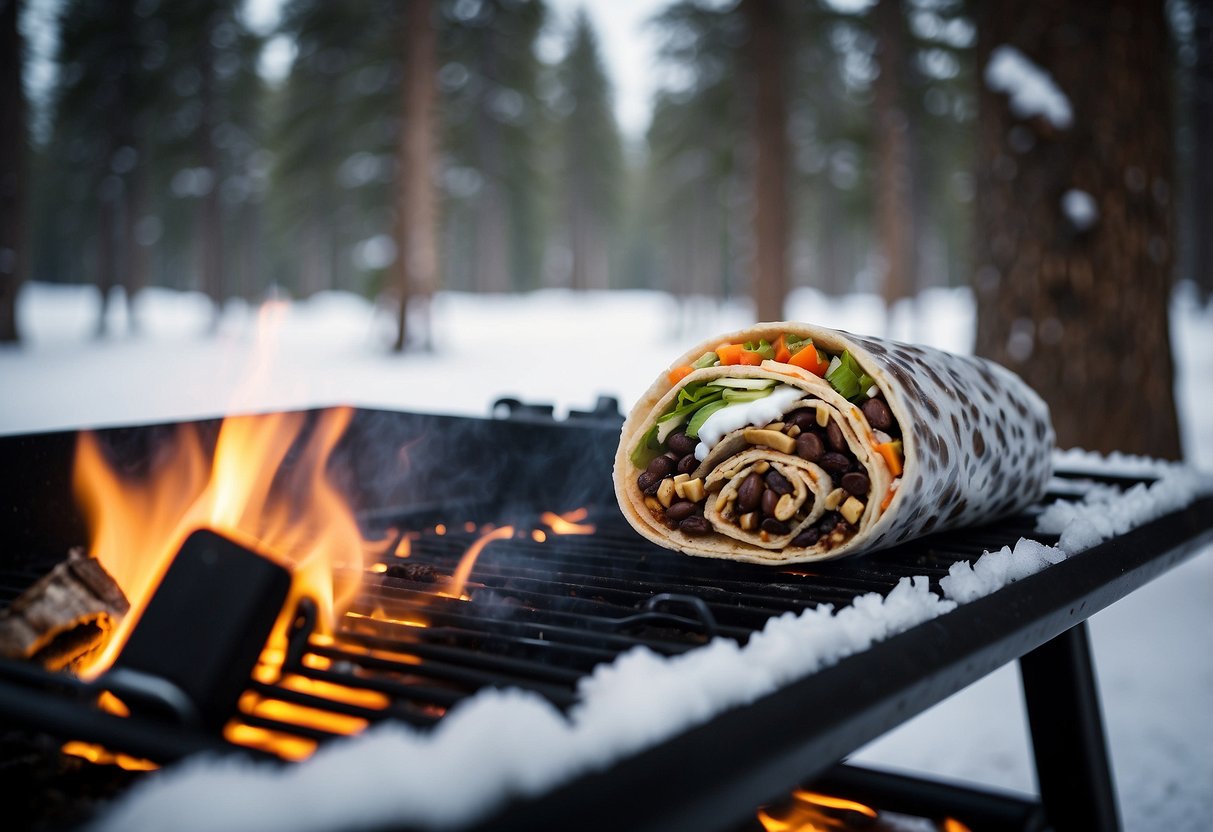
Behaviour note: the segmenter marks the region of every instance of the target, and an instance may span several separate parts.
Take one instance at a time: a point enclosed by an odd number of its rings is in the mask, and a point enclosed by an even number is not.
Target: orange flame
[[[104,764],[114,765],[126,770],[135,771],[150,771],[159,768],[154,762],[144,759],[125,754],[111,752],[101,746],[79,741],[69,741],[61,747],[61,752],[67,755],[81,758],[97,764]]]
[[[586,535],[593,534],[596,529],[594,524],[584,524],[580,522],[588,516],[588,510],[584,507],[566,513],[562,515],[551,512],[544,512],[540,517],[541,522],[548,526],[556,535]]]
[[[845,818],[834,813],[855,813],[874,820],[879,816],[876,810],[861,803],[801,789],[797,789],[792,793],[793,803],[776,814],[770,807],[758,810],[757,817],[766,832],[821,832],[851,828],[851,824]]]
[[[463,556],[453,576],[445,589],[441,590],[437,594],[443,597],[467,600],[464,590],[468,579],[477,559],[486,545],[494,540],[510,538],[514,535],[514,526],[502,526],[483,535],[470,546]]]
[[[288,611],[301,596],[312,596],[321,610],[320,622],[328,626],[336,609],[349,603],[358,586],[365,544],[347,503],[324,475],[329,456],[353,415],[350,408],[337,408],[320,414],[289,469],[278,470],[309,424],[304,413],[233,417],[223,421],[212,456],[205,451],[202,437],[194,426],[181,427],[172,445],[162,450],[145,478],[137,481],[112,470],[92,433],[80,434],[73,483],[90,528],[90,550],[125,591],[133,610],[124,619],[105,650],[84,672],[92,677],[109,666],[172,559],[190,532],[206,526],[290,567],[295,575]]]

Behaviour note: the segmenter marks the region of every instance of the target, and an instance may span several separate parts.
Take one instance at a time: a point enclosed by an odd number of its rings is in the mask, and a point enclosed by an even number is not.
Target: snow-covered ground
[[[751,322],[745,304],[675,303],[665,295],[638,292],[583,295],[555,292],[492,298],[441,294],[434,308],[435,351],[428,354],[389,355],[391,316],[350,295],[325,295],[301,304],[228,308],[217,338],[206,338],[207,306],[199,296],[152,290],[140,297],[141,334],[128,334],[120,308],[111,321],[118,335],[102,342],[91,338],[97,297],[88,288],[32,286],[22,294],[20,311],[27,338],[25,346],[0,350],[0,434],[338,403],[481,415],[499,394],[556,403],[558,411],[591,405],[599,393],[616,394],[626,408],[686,344]],[[1115,770],[1127,830],[1208,829],[1213,811],[1213,722],[1206,713],[1213,700],[1213,653],[1205,646],[1213,619],[1213,553],[1206,552],[1091,619],[1092,634]],[[861,751],[857,759],[1031,792],[1033,776],[1015,669],[1007,666]],[[964,291],[933,291],[886,320],[879,301],[870,295],[831,299],[803,289],[790,300],[788,317],[933,344],[962,352],[972,346],[972,302]],[[1188,461],[1208,471],[1213,463],[1213,311],[1199,311],[1181,289],[1171,315],[1179,370],[1178,396]]]

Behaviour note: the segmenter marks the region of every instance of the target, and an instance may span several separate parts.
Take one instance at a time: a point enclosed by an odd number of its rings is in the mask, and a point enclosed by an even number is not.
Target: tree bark
[[[977,351],[1015,370],[1049,402],[1060,445],[1176,458],[1180,455],[1168,321],[1173,255],[1173,165],[1171,79],[1167,24],[1162,0],[1120,0],[1107,4],[1000,0],[979,5],[978,69],[984,74],[994,48],[1010,44],[1048,72],[1072,105],[1073,123],[1059,126],[1042,117],[1022,119],[1012,114],[1007,97],[984,84],[980,92],[977,186]],[[1097,210],[1093,225],[1062,207],[1080,191],[1090,195]]]
[[[395,281],[400,300],[395,351],[403,351],[408,335],[408,315],[410,304],[415,301],[426,312],[436,285],[438,265],[436,230],[436,202],[433,184],[435,150],[436,68],[436,32],[432,22],[432,0],[414,0],[407,5],[404,20],[405,50],[402,123],[398,154],[397,211]],[[428,324],[423,325],[422,348],[429,349],[431,334]]]
[[[1192,278],[1196,283],[1202,300],[1206,302],[1213,297],[1213,0],[1196,0],[1192,5],[1194,25],[1195,64],[1192,71],[1192,87],[1191,98],[1193,133],[1193,174],[1190,186],[1192,190]]]
[[[19,0],[0,0],[0,124],[5,125],[0,131],[0,343],[19,341],[19,332],[16,315],[16,300],[26,271],[25,218],[25,181],[27,174],[27,142],[26,109],[22,84],[23,48],[18,26]]]
[[[94,332],[95,337],[103,339],[109,332],[109,312],[114,290],[118,283],[116,234],[118,225],[118,196],[107,182],[97,187],[96,264],[95,282],[99,295],[99,302],[97,320]]]
[[[743,0],[742,7],[749,26],[748,63],[753,94],[752,139],[754,148],[753,195],[753,260],[751,270],[751,289],[757,319],[763,321],[781,320],[788,287],[787,267],[790,206],[788,188],[791,172],[788,136],[787,91],[785,79],[787,24],[780,0]]]
[[[211,173],[211,187],[201,198],[198,215],[199,231],[198,241],[201,248],[199,255],[202,289],[212,302],[211,332],[217,331],[225,298],[223,272],[224,257],[222,220],[223,214],[220,199],[221,176],[219,154],[213,137],[217,125],[217,107],[215,85],[214,51],[211,42],[212,23],[208,23],[200,38],[199,53],[199,69],[201,81],[199,96],[201,115],[198,133],[200,155],[203,165]]]
[[[476,148],[483,184],[475,206],[475,226],[476,254],[473,266],[475,291],[504,292],[511,288],[511,265],[504,189],[502,185],[503,167],[501,148],[502,132],[491,107],[494,86],[497,82],[497,50],[501,48],[499,34],[487,26],[482,32],[479,56],[479,72],[483,86],[478,98],[476,112]]]
[[[914,294],[917,287],[910,124],[906,113],[903,80],[907,71],[905,49],[905,26],[899,0],[880,0],[874,12],[874,23],[877,32],[879,72],[874,85],[874,116],[876,123],[877,164],[876,225],[882,262],[881,291],[887,309],[891,310],[896,301]]]

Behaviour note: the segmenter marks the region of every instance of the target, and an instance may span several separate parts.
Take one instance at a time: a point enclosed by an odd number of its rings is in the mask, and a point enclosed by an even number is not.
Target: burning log
[[[53,671],[72,667],[104,645],[108,637],[130,607],[122,590],[99,562],[75,547],[70,552],[67,560],[57,565],[22,594],[5,610],[0,611],[0,655],[9,658],[30,659]]]

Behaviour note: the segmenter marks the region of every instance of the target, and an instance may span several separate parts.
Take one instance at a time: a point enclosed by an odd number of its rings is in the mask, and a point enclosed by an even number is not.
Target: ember
[[[758,810],[757,818],[765,832],[833,832],[852,829],[863,829],[872,832],[892,832],[903,829],[932,830],[936,832],[972,832],[968,826],[949,816],[936,823],[927,818],[883,811],[857,801],[797,788],[791,797],[777,807],[764,807]]]

